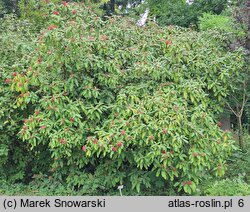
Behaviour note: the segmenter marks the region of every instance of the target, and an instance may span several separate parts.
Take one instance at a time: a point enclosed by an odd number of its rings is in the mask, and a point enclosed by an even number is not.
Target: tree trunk
[[[244,141],[243,140],[243,134],[242,119],[242,112],[240,110],[241,107],[238,103],[236,106],[236,112],[237,116],[236,114],[237,119],[238,135],[239,145],[241,149],[242,151],[244,147],[243,146]]]
[[[244,150],[244,146],[243,135],[243,131],[242,120],[242,116],[237,116],[238,128],[238,133],[239,145],[242,150]]]

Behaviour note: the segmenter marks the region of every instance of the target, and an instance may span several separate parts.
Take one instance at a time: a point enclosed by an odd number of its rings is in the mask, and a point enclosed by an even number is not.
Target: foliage
[[[232,24],[231,25],[232,20],[230,17],[221,15],[215,15],[207,13],[204,13],[202,17],[199,18],[199,29],[204,30],[214,29],[218,29],[223,30],[227,32],[231,32],[233,31]]]
[[[191,8],[185,1],[181,0],[173,0],[167,1],[161,0],[155,1],[151,0],[147,2],[149,3],[148,4],[150,11],[151,16],[156,17],[157,23],[158,23],[162,26],[171,25],[176,25],[184,27],[188,27],[191,23],[195,23],[196,22],[193,11],[191,11]]]
[[[0,21],[0,43],[1,47],[0,52],[0,77],[1,81],[0,86],[0,141],[0,175],[14,181],[23,179],[30,175],[28,164],[33,165],[36,163],[28,150],[27,144],[20,141],[17,134],[21,127],[23,119],[27,115],[26,112],[17,108],[13,108],[13,102],[15,97],[11,95],[9,87],[4,80],[18,69],[22,68],[22,60],[26,60],[31,51],[34,47],[33,37],[29,29],[29,23],[18,20],[14,15],[7,15]]]
[[[194,0],[192,5],[193,9],[195,9],[204,12],[210,12],[218,15],[219,14],[226,8],[226,6],[230,4],[230,2],[226,0],[205,0],[207,1],[201,0]]]
[[[228,178],[232,177],[236,177],[240,174],[244,177],[247,182],[250,182],[250,138],[249,134],[245,133],[244,135],[245,147],[244,151],[240,150],[241,151],[236,151],[230,158],[228,162],[228,170],[226,174],[227,179]]]
[[[46,26],[32,42],[28,42],[31,36],[17,49],[13,48],[11,58],[2,61],[2,71],[0,87],[1,97],[1,123],[0,136],[6,136],[0,140],[3,152],[1,159],[2,170],[11,165],[18,167],[17,163],[22,163],[19,179],[29,180],[36,174],[51,176],[53,182],[66,185],[70,192],[77,191],[82,194],[107,194],[117,190],[117,185],[125,184],[125,192],[149,192],[152,188],[167,189],[163,191],[192,193],[205,175],[222,176],[226,170],[225,162],[234,149],[233,141],[229,132],[223,132],[217,124],[216,116],[223,108],[222,100],[227,97],[234,87],[233,80],[244,67],[243,52],[239,49],[230,53],[225,44],[227,40],[224,34],[213,31],[205,32],[196,32],[175,27],[161,28],[153,23],[144,28],[139,28],[130,18],[111,17],[104,21],[83,4],[69,3],[64,2],[57,4],[45,4],[45,10],[49,12],[47,19],[42,25]],[[3,172],[6,178],[13,173]],[[44,178],[45,184],[51,182]]]
[[[48,19],[48,16],[50,12],[48,5],[52,3],[56,3],[61,1],[59,0],[43,0],[39,1],[35,0],[28,0],[30,1],[24,0],[20,0],[18,3],[19,15],[21,20],[28,20],[32,25],[33,30],[38,31],[42,28],[43,28]]]
[[[248,184],[244,181],[242,176],[240,176],[236,178],[219,180],[215,181],[213,180],[210,185],[206,186],[204,191],[205,193],[205,195],[212,196],[246,196],[250,194],[250,185]]]
[[[13,13],[18,14],[18,4],[17,6],[18,0],[0,0],[0,18],[1,18],[6,14]]]
[[[40,176],[36,176],[36,179],[35,179],[29,184],[28,185],[21,183],[10,184],[9,182],[4,180],[0,180],[0,195],[5,194],[3,195],[22,196],[59,196],[78,195],[75,191],[68,188],[64,185],[57,181],[52,180],[45,176],[41,175]]]
[[[187,4],[185,0],[167,0],[169,1],[161,0],[149,0],[148,3],[152,16],[156,16],[156,19],[159,24],[163,26],[168,25],[176,25],[184,27],[188,27],[191,25],[196,25],[198,21],[198,17],[202,15],[203,13],[220,14],[224,9],[229,2],[226,0],[209,0],[205,1],[201,0],[194,0],[191,5]]]

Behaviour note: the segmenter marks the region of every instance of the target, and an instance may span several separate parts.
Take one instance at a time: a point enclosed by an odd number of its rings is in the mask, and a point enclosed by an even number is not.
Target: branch
[[[227,105],[231,111],[231,113],[232,111],[237,118],[239,116],[232,108],[229,104],[230,103],[226,102]]]

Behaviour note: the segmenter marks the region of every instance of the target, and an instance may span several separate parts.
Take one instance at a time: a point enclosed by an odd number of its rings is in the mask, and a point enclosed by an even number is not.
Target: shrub
[[[13,15],[6,15],[0,22],[0,80],[0,153],[0,175],[12,181],[24,180],[28,175],[30,178],[30,170],[35,163],[32,155],[29,151],[27,144],[23,143],[18,136],[23,120],[28,115],[25,111],[12,105],[15,99],[10,89],[8,79],[13,78],[17,73],[17,68],[22,74],[23,63],[27,58],[34,46],[33,37],[30,31],[30,26],[28,22],[20,21]]]
[[[176,28],[160,28],[152,23],[146,28],[138,28],[131,19],[123,19],[113,16],[104,22],[87,7],[82,4],[66,3],[48,5],[50,9],[47,26],[38,36],[33,52],[24,56],[19,67],[15,69],[16,74],[11,74],[6,68],[1,80],[4,90],[4,98],[9,98],[11,107],[22,112],[23,116],[19,116],[18,134],[26,148],[30,148],[33,158],[37,158],[37,163],[32,165],[31,174],[41,173],[51,175],[54,179],[66,184],[71,188],[81,191],[87,190],[86,181],[91,178],[95,182],[93,192],[107,193],[123,183],[128,190],[134,189],[138,192],[147,190],[154,187],[174,189],[188,193],[192,193],[200,182],[204,174],[223,176],[226,168],[225,161],[234,148],[230,133],[220,130],[214,115],[222,110],[221,100],[228,95],[233,86],[232,80],[243,67],[242,51],[229,52],[222,44],[225,38],[221,35],[214,32],[204,32],[200,33]]]
[[[231,24],[233,20],[230,17],[221,15],[215,15],[207,13],[204,13],[202,17],[199,18],[199,29],[204,30],[213,29],[217,29],[224,30],[227,32],[231,32],[233,31],[232,24]]]
[[[18,1],[18,13],[20,17],[21,20],[25,20],[32,24],[32,31],[38,32],[42,29],[48,20],[49,12],[50,14],[49,5],[52,3],[57,3],[61,1],[59,0],[41,0],[39,1],[35,0],[31,0],[27,1],[25,0],[22,0]]]
[[[214,182],[214,180],[211,184],[204,188],[204,191],[206,195],[211,196],[246,196],[250,194],[250,185],[245,182],[242,177],[243,176],[240,176],[236,178],[219,180]]]

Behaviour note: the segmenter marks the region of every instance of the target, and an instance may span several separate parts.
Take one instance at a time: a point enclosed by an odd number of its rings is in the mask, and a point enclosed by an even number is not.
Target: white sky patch
[[[193,0],[186,0],[186,3],[190,5],[193,3]]]

